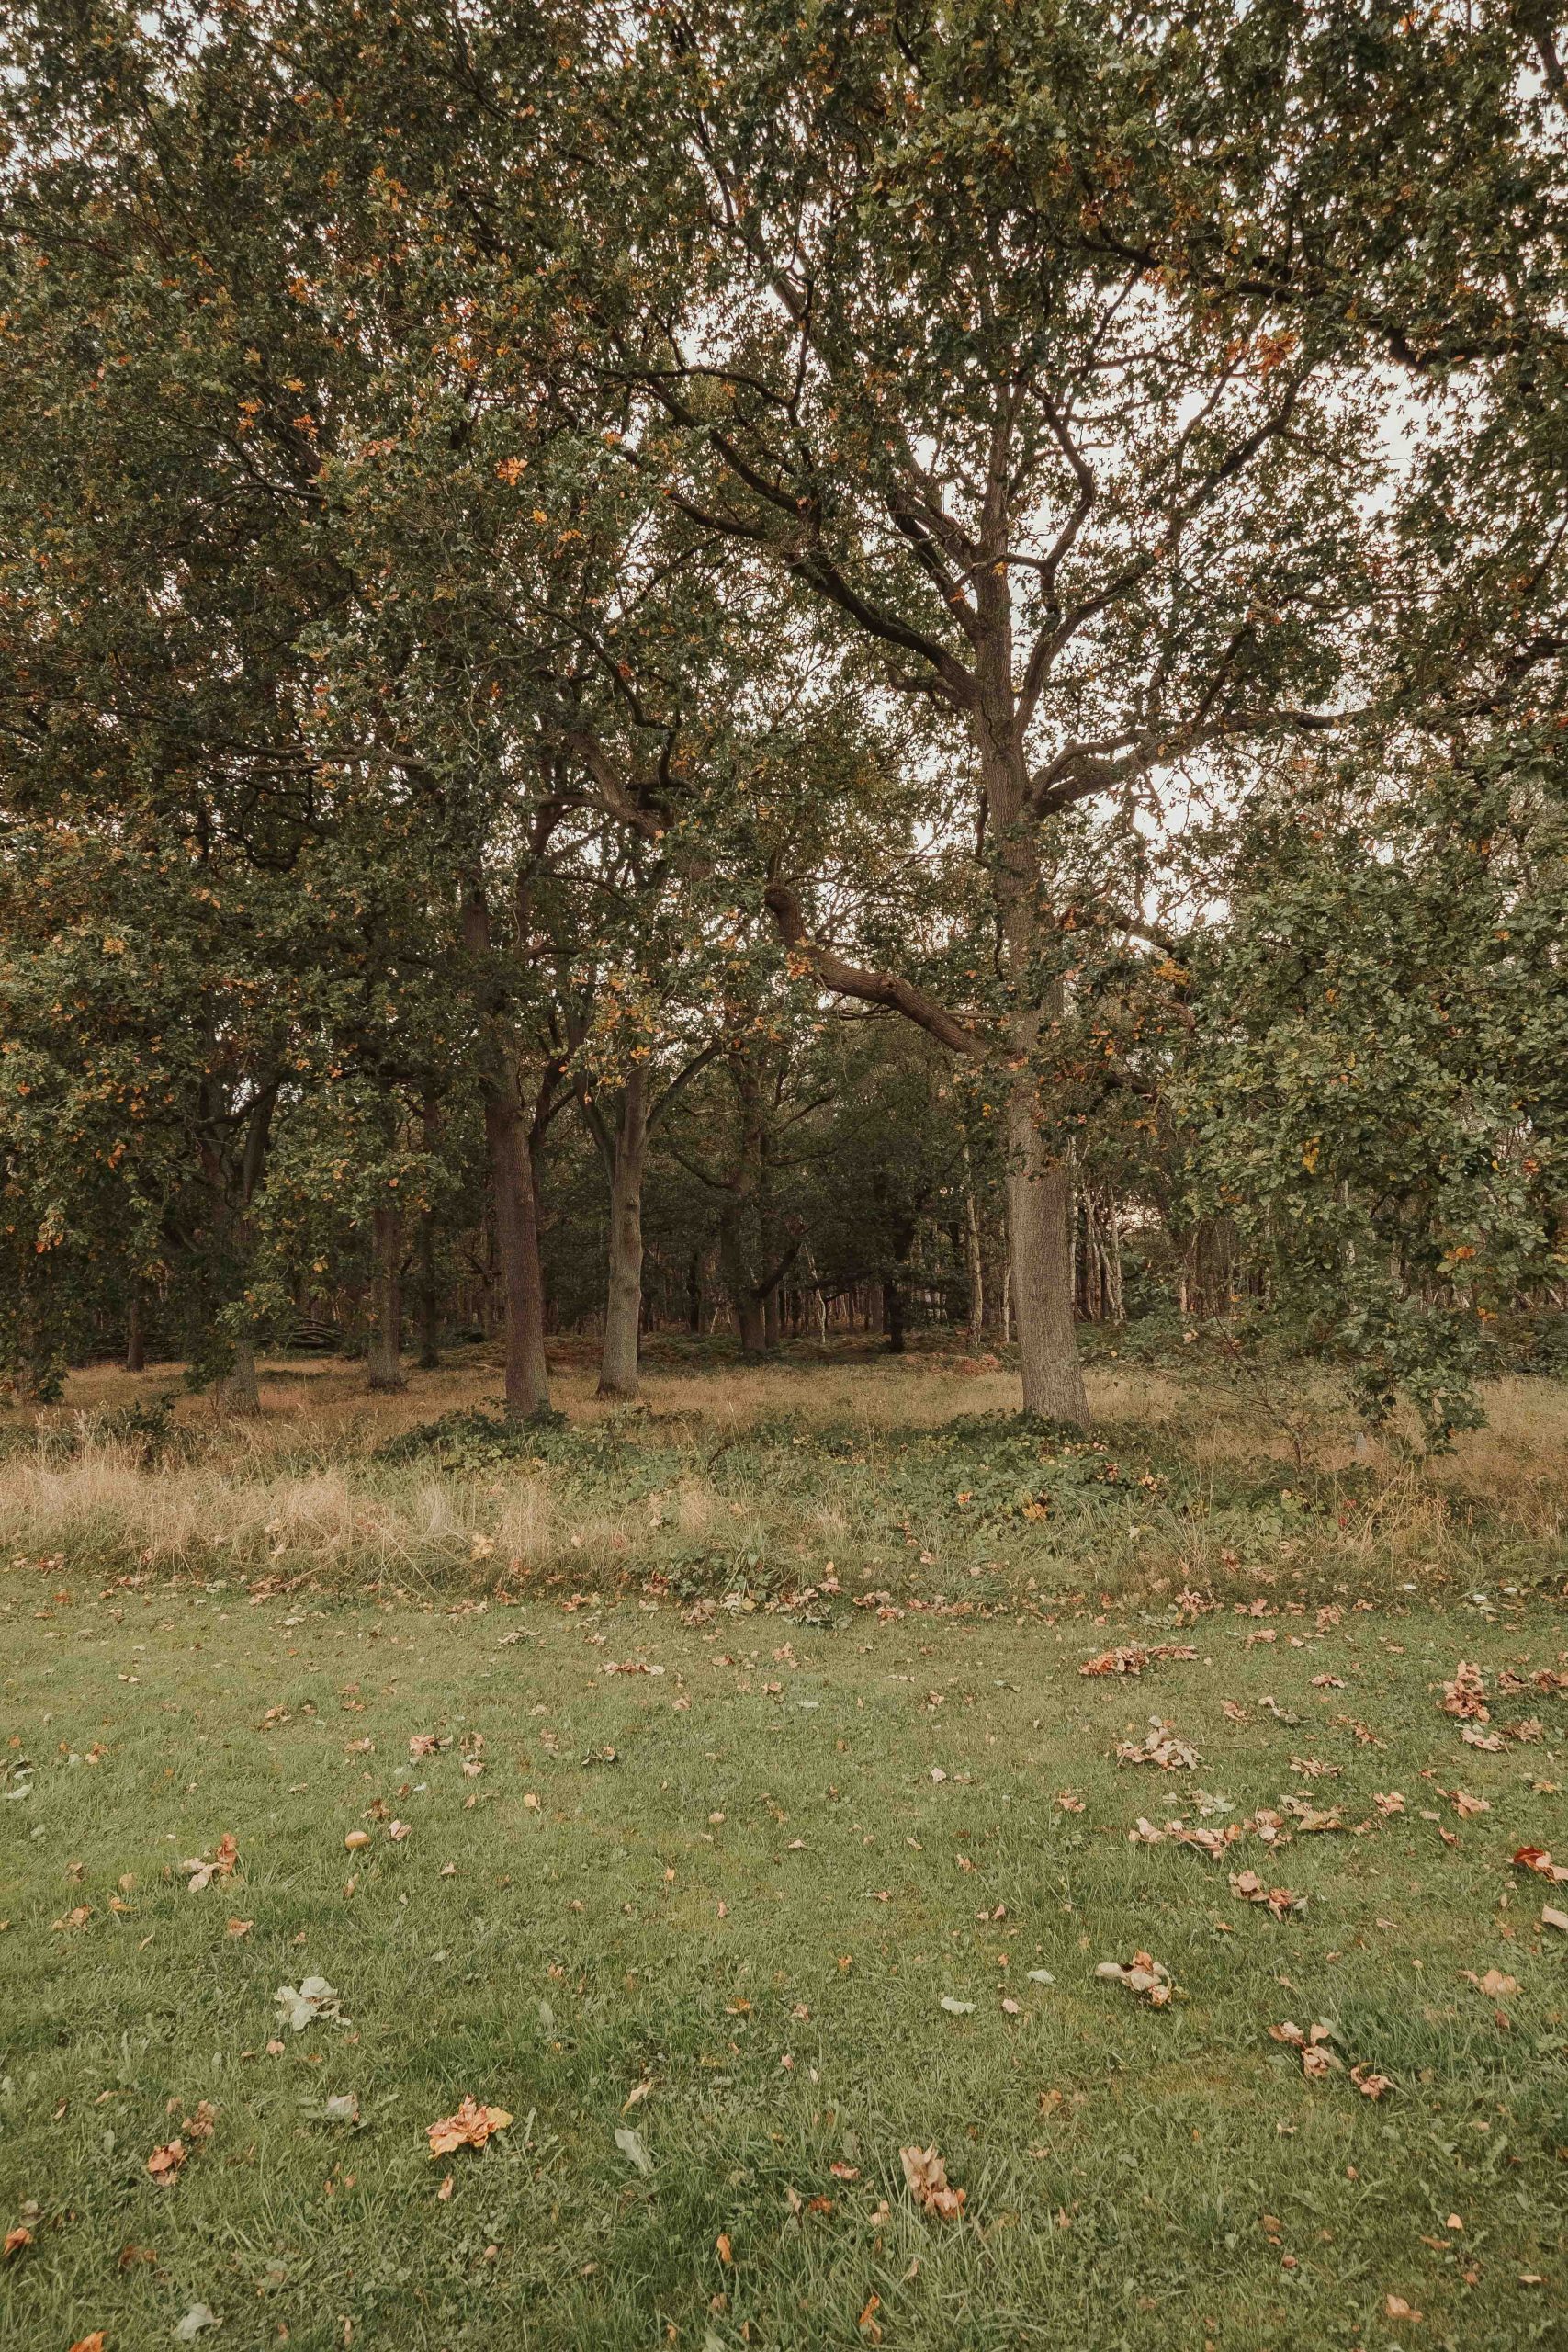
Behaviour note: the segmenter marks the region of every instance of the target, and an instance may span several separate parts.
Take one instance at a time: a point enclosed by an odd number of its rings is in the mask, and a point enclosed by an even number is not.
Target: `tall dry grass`
[[[102,1429],[103,1418],[178,1385],[180,1366],[161,1364],[136,1377],[107,1365],[72,1374],[63,1403],[25,1419],[13,1409],[0,1422],[0,1562],[64,1559],[67,1569],[242,1576],[311,1574],[329,1584],[485,1584],[640,1573],[702,1551],[798,1562],[807,1576],[829,1559],[901,1571],[904,1552],[952,1559],[954,1532],[935,1508],[889,1557],[886,1501],[873,1473],[848,1472],[815,1489],[792,1476],[786,1441],[714,1471],[715,1456],[764,1422],[838,1430],[874,1446],[890,1431],[935,1430],[961,1416],[1017,1410],[1017,1378],[917,1353],[905,1357],[649,1371],[644,1411],[629,1414],[595,1399],[592,1366],[568,1361],[557,1372],[557,1399],[574,1423],[592,1427],[611,1417],[679,1465],[654,1497],[520,1463],[495,1476],[444,1476],[428,1465],[372,1462],[375,1445],[442,1414],[498,1402],[496,1367],[474,1357],[411,1379],[398,1396],[371,1396],[359,1368],[333,1363],[265,1364],[258,1417],[226,1421],[206,1398],[181,1394],[173,1417],[179,1443],[161,1458]],[[1478,1552],[1561,1556],[1568,1527],[1568,1391],[1539,1380],[1500,1380],[1488,1393],[1489,1423],[1438,1463],[1414,1464],[1393,1446],[1358,1449],[1339,1398],[1328,1384],[1302,1376],[1276,1401],[1203,1372],[1101,1365],[1089,1377],[1100,1431],[1132,1458],[1144,1442],[1181,1464],[1185,1507],[1153,1513],[1134,1554],[1083,1562],[1095,1581],[1222,1582],[1238,1560],[1251,1574],[1249,1528],[1216,1500],[1244,1474],[1293,1459],[1287,1418],[1322,1471],[1359,1465],[1356,1505],[1330,1532],[1346,1572],[1390,1579],[1408,1572],[1472,1576]]]

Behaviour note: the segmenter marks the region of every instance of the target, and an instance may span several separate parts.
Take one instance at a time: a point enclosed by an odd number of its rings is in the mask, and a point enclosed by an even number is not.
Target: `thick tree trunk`
[[[504,1359],[503,1398],[506,1414],[519,1418],[549,1411],[550,1402],[544,1336],[543,1293],[531,1148],[522,1110],[515,1067],[509,1056],[505,1067],[484,1087],[483,1108],[498,1266],[503,1309]]]
[[[128,1374],[140,1374],[145,1370],[146,1359],[144,1301],[139,1287],[133,1291],[129,1304],[124,1368]]]
[[[766,1327],[762,1306],[749,1285],[742,1285],[732,1296],[741,1352],[747,1355],[761,1355],[766,1349]]]
[[[372,1213],[372,1272],[370,1287],[370,1320],[367,1361],[367,1385],[373,1392],[396,1393],[406,1385],[400,1360],[401,1298],[400,1294],[401,1217],[394,1205],[380,1205]]]
[[[521,1057],[510,1027],[502,986],[485,967],[492,949],[490,909],[482,881],[475,876],[462,910],[463,943],[479,966],[477,992],[485,1031],[480,1084],[497,1269],[502,1302],[504,1362],[503,1397],[505,1413],[517,1419],[549,1411],[550,1403],[544,1339],[544,1291],[538,1243],[538,1215],[530,1128],[524,1116],[521,1089]]]
[[[1087,1427],[1089,1411],[1074,1330],[1074,1194],[1071,1170],[1048,1150],[1041,1131],[1035,1059],[1044,1019],[1062,1011],[1059,985],[1046,981],[1039,969],[1044,882],[1036,834],[1024,811],[1026,778],[1021,748],[981,730],[982,775],[996,852],[994,884],[1013,1005],[1009,1025],[1012,1068],[1007,1106],[1009,1241],[1025,1413]],[[1007,641],[1000,636],[987,652],[999,670],[992,684],[999,707],[1011,712]]]
[[[611,1140],[610,1205],[606,1306],[598,1395],[611,1398],[634,1399],[639,1395],[638,1349],[641,1316],[643,1250],[641,1204],[648,1133],[647,1081],[644,1070],[636,1067],[627,1077],[622,1094],[620,1121]]]
[[[215,1385],[215,1400],[222,1412],[236,1416],[254,1416],[260,1412],[258,1376],[254,1338],[247,1331],[235,1340],[231,1365]]]
[[[1010,1107],[1009,1229],[1025,1412],[1087,1427],[1089,1411],[1073,1327],[1072,1246],[1073,1188],[1070,1170],[1046,1154],[1034,1121],[1033,1085],[1027,1079],[1016,1087]]]
[[[901,1353],[906,1351],[906,1337],[903,1291],[897,1273],[889,1273],[882,1284],[885,1323],[888,1353]]]

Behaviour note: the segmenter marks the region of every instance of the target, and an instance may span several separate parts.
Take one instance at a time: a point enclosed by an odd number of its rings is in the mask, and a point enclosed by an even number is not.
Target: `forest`
[[[9,0],[0,28],[0,2339],[18,2352],[426,2352],[872,2351],[1512,2352],[1562,2341],[1568,2098],[1568,30],[1550,0]]]
[[[639,29],[591,8],[363,9],[310,5],[21,10],[10,36],[0,469],[1,1348],[18,1397],[49,1398],[71,1363],[177,1358],[238,1411],[254,1406],[256,1352],[301,1341],[361,1358],[376,1389],[467,1335],[504,1336],[506,1411],[547,1411],[550,1334],[599,1332],[604,1394],[635,1398],[640,1331],[726,1331],[744,1356],[848,1328],[1015,1349],[1026,1411],[1084,1422],[1077,1321],[1186,1316],[1335,1362],[1373,1419],[1412,1407],[1433,1441],[1473,1415],[1478,1367],[1562,1359],[1568,995],[1563,987],[1562,75],[1535,19],[1371,10],[1071,11],[655,10]]]

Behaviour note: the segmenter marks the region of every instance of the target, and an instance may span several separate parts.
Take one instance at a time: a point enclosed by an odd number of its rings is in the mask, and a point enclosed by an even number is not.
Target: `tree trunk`
[[[1073,1327],[1072,1252],[1073,1189],[1070,1170],[1049,1158],[1034,1124],[1033,1083],[1026,1078],[1015,1085],[1010,1107],[1010,1165],[1007,1181],[1010,1251],[1023,1385],[1023,1409],[1041,1418],[1088,1426],[1089,1411]]]
[[[550,1403],[544,1339],[544,1295],[531,1136],[522,1108],[520,1052],[511,1029],[501,985],[486,968],[491,946],[491,916],[483,882],[474,878],[461,910],[464,944],[479,964],[478,997],[485,1031],[480,1084],[497,1267],[502,1300],[504,1347],[503,1398],[505,1413],[517,1419],[549,1411]]]
[[[146,1359],[144,1300],[139,1286],[133,1291],[129,1304],[124,1368],[128,1374],[141,1374],[145,1370]]]
[[[748,1288],[742,1288],[733,1299],[741,1352],[749,1356],[763,1354],[766,1347],[766,1328],[762,1305]]]
[[[395,1394],[406,1385],[400,1361],[401,1295],[400,1289],[401,1218],[395,1205],[378,1205],[372,1213],[372,1272],[370,1287],[370,1320],[367,1359],[367,1385],[372,1391]]]
[[[544,1338],[543,1293],[531,1148],[521,1105],[515,1060],[508,1054],[504,1069],[484,1085],[483,1110],[503,1317],[503,1398],[505,1413],[517,1419],[549,1411],[550,1401]]]
[[[694,1249],[690,1256],[687,1278],[687,1330],[694,1335],[700,1335],[702,1328],[703,1292],[702,1287],[702,1266],[700,1250]]]
[[[644,1069],[636,1066],[627,1077],[622,1094],[621,1116],[611,1141],[610,1204],[606,1306],[598,1395],[607,1397],[633,1400],[639,1395],[638,1346],[641,1316],[643,1250],[641,1203],[648,1131],[647,1083]]]
[[[884,1334],[886,1329],[884,1285],[879,1280],[868,1283],[866,1296],[865,1329],[868,1333]]]
[[[773,1352],[778,1348],[781,1335],[781,1323],[779,1285],[775,1283],[765,1295],[762,1304],[763,1324],[763,1344],[766,1351]]]
[[[418,1367],[423,1370],[438,1369],[441,1320],[437,1276],[437,1227],[434,1209],[427,1207],[420,1215],[416,1238]],[[441,1115],[438,1100],[427,1096],[422,1111],[422,1147],[427,1157],[434,1157],[439,1138]]]
[[[1035,831],[1025,814],[1026,778],[1021,748],[1008,741],[1012,705],[1007,670],[1010,654],[1004,632],[986,650],[998,674],[988,681],[994,707],[1010,714],[1007,730],[980,729],[982,775],[993,839],[998,844],[994,883],[1012,1004],[1009,1025],[1011,1065],[1007,1110],[1009,1236],[1025,1413],[1087,1427],[1089,1411],[1074,1330],[1074,1191],[1071,1169],[1049,1152],[1040,1128],[1036,1058],[1043,1021],[1063,1012],[1060,983],[1043,981],[1038,968],[1045,880]]]
[[[978,1215],[973,1182],[972,1166],[968,1146],[966,1141],[964,1147],[964,1246],[969,1295],[967,1320],[967,1332],[971,1348],[978,1349],[982,1341],[985,1317],[985,1295],[984,1266]]]
[[[906,1351],[904,1294],[897,1272],[886,1275],[881,1287],[883,1295],[885,1325],[888,1352],[900,1354]]]
[[[234,1340],[232,1363],[215,1385],[215,1400],[220,1411],[232,1416],[254,1416],[260,1412],[259,1392],[255,1350],[253,1337],[247,1332]]]

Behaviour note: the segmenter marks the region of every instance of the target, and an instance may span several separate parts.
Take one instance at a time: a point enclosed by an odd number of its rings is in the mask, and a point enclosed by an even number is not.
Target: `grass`
[[[106,1572],[305,1577],[345,1589],[547,1589],[552,1578],[604,1588],[656,1572],[692,1592],[809,1582],[829,1558],[841,1575],[906,1592],[1086,1588],[1122,1600],[1199,1589],[1249,1592],[1260,1567],[1314,1597],[1394,1591],[1412,1580],[1437,1595],[1485,1580],[1559,1583],[1568,1569],[1568,1387],[1536,1377],[1494,1383],[1488,1428],[1425,1467],[1355,1438],[1337,1396],[1299,1377],[1277,1409],[1308,1441],[1304,1464],[1259,1400],[1198,1363],[1168,1372],[1100,1362],[1090,1380],[1102,1465],[1116,1464],[1115,1494],[1053,1448],[1050,1475],[1035,1479],[1013,1425],[1017,1380],[1005,1371],[964,1373],[952,1358],[856,1356],[756,1368],[667,1348],[650,1374],[645,1408],[617,1411],[593,1399],[592,1366],[567,1354],[556,1379],[571,1430],[489,1459],[423,1447],[388,1462],[387,1442],[496,1398],[495,1367],[479,1360],[413,1376],[400,1397],[371,1398],[356,1367],[270,1365],[258,1420],[225,1424],[205,1398],[180,1397],[163,1447],[123,1427],[129,1407],[178,1390],[178,1366],[73,1375],[64,1405],[35,1417],[0,1415],[0,1556],[63,1555]]]
[[[1568,1851],[1568,1695],[1497,1696],[1499,1668],[1559,1663],[1551,1392],[1537,1383],[1539,1493],[1488,1492],[1485,1457],[1420,1480],[1393,1463],[1297,1473],[1262,1437],[1195,1459],[1202,1397],[1175,1393],[1163,1435],[1146,1375],[1107,1453],[1068,1453],[1002,1420],[939,1426],[981,1379],[917,1363],[725,1379],[671,1370],[638,1421],[585,1410],[520,1459],[369,1461],[371,1443],[476,1399],[482,1375],[440,1375],[373,1419],[341,1371],[276,1383],[282,1404],[245,1433],[202,1428],[161,1459],[72,1422],[126,1401],[118,1376],[82,1384],[42,1450],[29,1438],[0,1467],[0,1509],[31,1545],[0,1571],[7,1786],[0,1800],[0,2227],[31,2233],[0,2272],[0,2343],[59,2352],[102,2330],[107,2352],[164,2346],[199,2303],[230,2347],[807,2346],[1360,2347],[1560,2344],[1568,2284],[1568,1938],[1538,1924],[1553,1889],[1508,1863],[1521,1843]],[[444,1508],[453,1526],[369,1596],[354,1586],[385,1533],[328,1554],[300,1519],[254,1553],[245,1529],[312,1478],[341,1482],[331,1526]],[[1345,1830],[1240,1840],[1226,1860],[1128,1839],[1137,1819],[1239,1823],[1291,1796],[1338,1813]],[[1495,1724],[1540,1719],[1540,1736],[1478,1752],[1438,1701],[1461,1656],[1486,1668]],[[922,2218],[903,2184],[900,2147],[936,2144],[967,2200],[960,2222]],[[423,2131],[469,2094],[514,2118],[487,2146],[432,2162]],[[1197,1769],[1165,1772],[1114,1760],[1157,1713],[1199,1749]],[[287,2030],[273,1996],[312,1973],[331,1980],[347,2022]],[[1145,1949],[1182,1988],[1157,2012],[1092,1971]],[[1312,2083],[1269,2025],[1329,2023],[1345,2069]],[[1080,1676],[1089,1654],[1124,1642],[1191,1644],[1135,1678]],[[206,2099],[217,2120],[165,2188],[146,2164]],[[180,1865],[229,1833],[239,1867],[192,1895]],[[1307,1898],[1284,1920],[1230,1890],[1244,1869]],[[536,1510],[536,1555],[470,1555]],[[1352,2064],[1391,2078],[1375,2102],[1356,2090]]]

